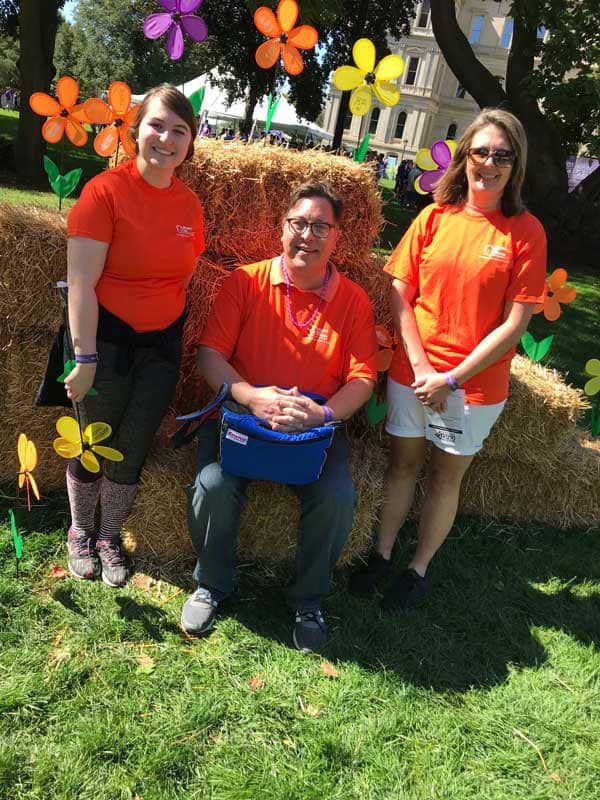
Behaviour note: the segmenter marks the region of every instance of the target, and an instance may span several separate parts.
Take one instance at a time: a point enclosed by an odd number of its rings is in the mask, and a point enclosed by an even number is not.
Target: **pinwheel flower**
[[[144,33],[149,39],[156,39],[167,33],[165,46],[169,57],[173,60],[177,60],[182,57],[184,50],[184,32],[196,42],[203,42],[208,36],[208,27],[202,18],[194,15],[193,12],[202,4],[203,0],[156,0],[166,11],[152,14],[145,19],[143,27]]]
[[[534,308],[534,315],[543,311],[545,318],[549,321],[555,321],[561,316],[561,304],[570,304],[576,297],[577,292],[575,287],[565,285],[568,275],[567,271],[562,268],[557,268],[550,276],[546,282],[544,299],[542,303],[536,304]]]
[[[388,370],[392,361],[396,339],[395,334],[391,335],[383,325],[377,325],[375,328],[376,337],[378,345],[377,362],[377,372],[384,372]]]
[[[353,44],[352,54],[356,67],[350,66],[342,66],[335,70],[333,77],[333,83],[336,88],[342,91],[352,90],[349,107],[352,115],[363,116],[370,110],[372,102],[372,93],[374,92],[378,100],[386,106],[393,106],[400,101],[400,92],[396,85],[390,82],[400,77],[404,69],[404,61],[402,57],[396,54],[386,56],[375,66],[376,53],[374,44],[368,38],[361,38]]]
[[[584,387],[584,392],[590,397],[600,392],[600,359],[592,358],[585,365],[585,373],[592,377],[586,383]]]
[[[23,432],[18,437],[17,449],[19,461],[18,486],[20,490],[26,485],[28,510],[31,510],[30,493],[30,487],[38,501],[40,497],[38,485],[32,473],[38,462],[38,457],[35,445]]]
[[[130,87],[122,81],[114,81],[108,89],[108,104],[99,98],[90,98],[84,104],[85,114],[90,122],[107,126],[97,134],[94,140],[94,151],[102,157],[109,157],[114,153],[120,143],[129,157],[135,156],[135,143],[128,134],[138,108],[138,105],[131,105],[131,99],[132,95]]]
[[[83,104],[76,105],[79,94],[78,82],[70,76],[63,76],[58,80],[56,89],[58,100],[43,92],[34,92],[29,99],[30,108],[37,114],[48,117],[42,128],[42,136],[48,143],[57,143],[65,133],[73,145],[81,147],[86,144],[88,136],[81,122],[88,122]]]
[[[91,422],[82,433],[77,420],[71,417],[63,416],[56,422],[56,428],[61,437],[54,440],[53,445],[54,449],[59,456],[69,459],[79,456],[82,466],[90,472],[99,473],[100,467],[96,455],[112,461],[120,462],[124,460],[123,453],[113,448],[98,444],[110,437],[113,431],[109,424],[102,422]]]
[[[420,169],[425,170],[416,180],[414,186],[416,191],[420,194],[425,195],[434,191],[439,181],[449,166],[456,148],[456,142],[453,140],[441,140],[436,142],[429,148],[422,148],[417,152],[415,163]]]
[[[284,69],[292,76],[300,74],[304,68],[304,61],[298,49],[309,50],[314,48],[318,41],[318,34],[314,26],[306,25],[294,27],[299,14],[299,8],[295,0],[280,0],[275,15],[270,8],[262,6],[257,9],[254,15],[255,28],[270,39],[257,48],[255,58],[258,65],[264,69],[271,69],[281,57]]]

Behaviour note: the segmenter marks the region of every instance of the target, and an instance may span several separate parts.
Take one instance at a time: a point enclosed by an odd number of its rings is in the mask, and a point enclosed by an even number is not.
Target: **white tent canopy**
[[[231,104],[227,102],[226,91],[212,84],[221,77],[219,70],[215,69],[210,72],[197,77],[177,87],[188,97],[204,85],[205,93],[200,115],[207,117],[209,121],[214,123],[240,120],[245,118],[245,102],[239,99]],[[303,133],[317,139],[332,139],[331,134],[321,128],[313,122],[308,121],[298,116],[295,109],[283,95],[280,100],[271,123],[271,129],[277,129],[281,128]],[[267,107],[267,100],[264,96],[255,106],[252,119],[257,123],[264,123],[266,119]],[[143,95],[133,96],[134,101],[138,102],[142,99]]]

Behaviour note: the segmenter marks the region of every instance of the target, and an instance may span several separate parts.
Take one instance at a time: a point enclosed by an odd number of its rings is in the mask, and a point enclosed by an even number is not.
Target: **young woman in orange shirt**
[[[88,473],[76,458],[68,462],[67,484],[72,520],[68,535],[68,564],[72,575],[90,580],[99,576],[112,587],[122,586],[128,578],[128,568],[121,546],[121,527],[132,506],[145,457],[176,387],[180,360],[186,288],[204,246],[202,205],[194,193],[177,178],[174,170],[193,155],[193,144],[197,132],[195,115],[187,98],[173,87],[164,86],[151,90],[142,102],[131,130],[138,155],[89,181],[68,217],[68,318],[76,366],[65,381],[68,396],[77,406],[83,425],[98,420],[112,425],[112,436],[106,443],[124,453],[123,462],[106,461],[100,474]],[[95,510],[99,499],[101,508],[99,532],[95,527]]]

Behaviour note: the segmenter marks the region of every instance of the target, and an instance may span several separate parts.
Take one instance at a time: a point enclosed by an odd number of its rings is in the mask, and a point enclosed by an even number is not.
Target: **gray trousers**
[[[330,590],[330,576],[352,527],[356,497],[348,463],[348,443],[343,433],[338,432],[329,451],[321,477],[311,484],[290,486],[300,500],[300,519],[293,577],[287,588],[287,602],[294,610],[319,608],[321,599]],[[224,473],[217,462],[217,421],[211,420],[203,425],[198,442],[197,471],[195,482],[188,487],[188,526],[193,547],[198,557],[194,576],[199,586],[208,587],[218,601],[232,592],[239,519],[246,501],[246,492],[249,480]]]

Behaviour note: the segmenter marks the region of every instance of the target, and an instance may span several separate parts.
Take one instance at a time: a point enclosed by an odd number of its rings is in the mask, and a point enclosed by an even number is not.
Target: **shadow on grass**
[[[474,686],[494,686],[505,681],[511,669],[539,666],[547,660],[547,653],[536,632],[537,627],[562,631],[586,645],[600,646],[600,599],[589,582],[600,580],[600,566],[597,559],[600,532],[567,532],[532,526],[505,525],[462,517],[430,569],[431,594],[419,609],[397,615],[381,614],[378,597],[360,599],[352,597],[346,590],[350,567],[336,571],[334,589],[322,606],[330,634],[321,655],[332,660],[352,662],[375,672],[393,672],[405,682],[438,690],[465,691]],[[239,568],[235,594],[220,605],[220,617],[233,617],[250,630],[287,646],[291,646],[292,615],[285,605],[283,590],[291,569],[290,565],[271,567],[253,564]],[[395,560],[396,569],[401,569],[407,562],[414,539],[414,523],[410,524]]]
[[[179,627],[170,622],[167,613],[162,609],[147,603],[142,604],[137,602],[132,598],[124,595],[117,595],[114,600],[119,608],[120,616],[124,621],[139,623],[146,633],[147,637],[157,642],[163,641],[167,632],[177,634],[181,633]]]

